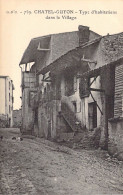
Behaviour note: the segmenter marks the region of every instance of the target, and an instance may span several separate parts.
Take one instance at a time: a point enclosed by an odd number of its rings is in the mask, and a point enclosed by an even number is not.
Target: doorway
[[[89,125],[89,129],[92,130],[92,129],[97,127],[97,106],[96,102],[91,102],[93,103],[89,103],[88,106],[88,111]]]

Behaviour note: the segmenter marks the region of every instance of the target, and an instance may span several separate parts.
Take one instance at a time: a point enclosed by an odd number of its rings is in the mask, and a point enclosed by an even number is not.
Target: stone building
[[[78,32],[64,33],[32,39],[23,56],[20,64],[22,71],[22,119],[23,133],[30,133],[40,137],[43,137],[60,140],[75,140],[79,142],[82,147],[91,146],[100,147],[107,149],[108,147],[108,119],[113,118],[114,116],[114,109],[115,77],[115,67],[117,64],[117,60],[122,57],[123,45],[121,40],[123,40],[123,33],[112,35],[108,35],[103,37],[89,30],[89,28],[84,26],[79,26]]]
[[[0,95],[1,93],[0,98],[0,121],[1,127],[12,127],[13,123],[13,106],[14,100],[13,93],[14,87],[13,82],[10,78],[9,76],[0,76]]]
[[[35,95],[37,92],[39,84],[40,85],[42,85],[42,76],[37,76],[38,72],[45,67],[47,67],[62,56],[69,51],[78,47],[83,43],[96,37],[100,36],[92,31],[90,31],[88,27],[80,26],[79,25],[79,30],[74,32],[69,32],[45,36],[32,39],[29,45],[25,51],[20,63],[20,65],[22,72],[22,86],[21,84],[22,90],[22,127],[24,132],[27,133],[33,133],[34,123],[34,111],[31,106],[31,100]]]

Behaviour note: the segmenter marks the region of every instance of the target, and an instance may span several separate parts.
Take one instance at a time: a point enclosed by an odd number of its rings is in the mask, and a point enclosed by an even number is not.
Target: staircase
[[[99,142],[101,134],[101,130],[100,128],[96,128],[92,131],[90,131],[85,128],[81,126],[81,122],[78,120],[74,111],[72,101],[71,103],[67,96],[63,96],[61,100],[61,114],[64,119],[70,127],[72,131],[73,135],[70,134],[70,132],[65,134],[63,140],[64,140],[66,145],[70,147],[77,148],[89,149],[98,148],[99,146]]]
[[[69,102],[69,105],[67,102],[63,101],[61,101],[61,115],[62,115],[64,119],[68,124],[71,128],[73,132],[81,132],[82,130],[81,124],[79,120],[78,122],[78,119],[77,119],[75,114],[73,110],[72,109],[72,103]]]

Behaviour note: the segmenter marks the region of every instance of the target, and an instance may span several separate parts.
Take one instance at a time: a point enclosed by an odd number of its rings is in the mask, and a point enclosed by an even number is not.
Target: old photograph
[[[106,2],[94,0],[80,1],[68,0],[64,1],[48,0],[45,1],[41,0],[24,0],[20,1],[14,0],[0,0],[0,38],[1,44],[0,48],[1,52],[0,63],[0,195],[55,195],[116,194],[123,194],[123,0],[116,1],[110,0]]]

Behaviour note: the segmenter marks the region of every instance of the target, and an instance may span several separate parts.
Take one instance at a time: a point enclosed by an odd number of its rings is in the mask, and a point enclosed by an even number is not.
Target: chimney
[[[90,33],[89,27],[80,25],[78,26],[79,36],[79,46],[80,46],[84,43],[85,43],[89,41],[89,37]]]

